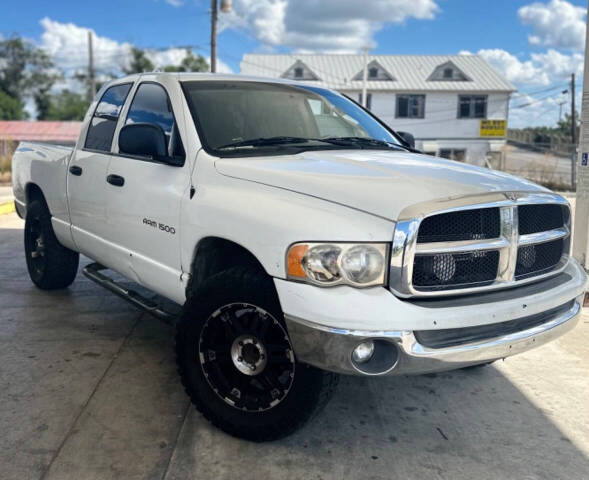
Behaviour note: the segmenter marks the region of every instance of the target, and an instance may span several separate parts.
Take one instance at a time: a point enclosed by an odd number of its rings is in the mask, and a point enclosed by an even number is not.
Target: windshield
[[[215,153],[256,154],[261,150],[357,148],[402,148],[399,141],[381,124],[356,104],[343,96],[325,89],[317,87],[242,81],[189,81],[183,83],[183,88],[204,146]]]

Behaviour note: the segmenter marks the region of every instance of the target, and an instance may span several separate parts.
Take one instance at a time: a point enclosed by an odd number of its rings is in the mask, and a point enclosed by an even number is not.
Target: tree
[[[44,120],[71,121],[78,121],[83,120],[85,114],[89,106],[89,102],[80,94],[70,91],[66,89],[58,94],[50,96],[49,107]]]
[[[0,41],[0,88],[4,93],[18,102],[22,111],[25,99],[32,97],[41,116],[45,115],[48,107],[48,96],[51,88],[60,76],[55,69],[53,62],[47,54],[29,42],[15,36],[4,40]]]
[[[12,97],[5,92],[0,88],[0,120],[22,120],[24,116],[23,106],[16,98]]]
[[[570,137],[571,133],[572,121],[572,117],[570,113],[565,113],[564,118],[558,121],[556,129],[557,132]],[[577,111],[575,111],[575,121],[576,135],[576,139],[579,139],[579,116]]]
[[[176,66],[171,65],[164,67],[164,71],[169,72],[209,72],[209,65],[205,58],[200,55],[196,55],[189,49],[186,50],[186,55],[180,64]]]
[[[122,70],[127,74],[141,73],[145,72],[154,71],[155,68],[153,63],[149,59],[146,55],[144,50],[140,49],[136,47],[132,47],[131,53],[132,59],[128,67]]]

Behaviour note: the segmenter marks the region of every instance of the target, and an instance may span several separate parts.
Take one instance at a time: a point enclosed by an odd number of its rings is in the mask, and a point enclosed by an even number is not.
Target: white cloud
[[[76,91],[82,91],[84,86],[73,78],[76,73],[86,73],[88,66],[88,31],[92,32],[93,38],[94,64],[99,79],[107,74],[118,76],[123,75],[123,69],[130,63],[132,44],[127,42],[118,42],[110,38],[97,35],[94,30],[79,26],[72,23],[61,23],[45,17],[40,22],[44,30],[39,46],[45,50],[52,58],[57,66],[64,71],[65,79],[54,87],[56,91],[65,88]],[[178,65],[184,58],[186,54],[186,49],[180,48],[172,48],[165,50],[146,50],[146,54],[154,64],[156,68],[162,68],[168,65]],[[232,73],[230,67],[218,59],[218,72]]]
[[[552,0],[548,3],[533,3],[520,8],[517,13],[521,22],[532,27],[533,33],[527,37],[530,44],[580,50],[584,50],[586,25],[585,17],[587,12],[586,8],[575,6],[565,0]]]
[[[268,49],[277,46],[287,47],[297,51],[354,52],[366,46],[375,46],[374,35],[387,23],[401,23],[410,18],[421,19],[433,19],[439,11],[439,7],[434,0],[372,0],[368,9],[365,3],[357,0],[338,0],[336,9],[331,2],[312,0],[234,0],[232,13],[220,15],[222,28],[233,28],[245,30],[262,43],[262,48]]]
[[[44,29],[40,45],[54,60],[57,65],[65,69],[78,69],[88,67],[88,32],[92,31],[93,37],[94,62],[96,69],[104,69],[119,70],[128,62],[131,44],[118,42],[109,38],[99,36],[91,29],[80,27],[72,23],[60,23],[45,17],[39,22]]]
[[[556,82],[561,82],[569,79],[572,72],[582,76],[584,61],[584,54],[574,53],[569,55],[550,49],[544,53],[532,53],[529,60],[522,61],[514,55],[502,49],[482,49],[476,53],[484,58],[508,80],[518,85],[549,85]],[[469,51],[462,51],[461,54],[469,54]]]
[[[185,3],[181,0],[165,0],[168,4],[174,7],[179,7],[183,5]]]
[[[482,49],[477,52],[484,58],[508,80],[514,83],[537,84],[541,84],[545,85],[550,82],[548,74],[536,65],[530,60],[521,62],[517,57],[506,51],[501,49]]]

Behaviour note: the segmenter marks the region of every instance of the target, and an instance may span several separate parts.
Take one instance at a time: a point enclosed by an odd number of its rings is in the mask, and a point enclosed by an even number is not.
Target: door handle
[[[118,175],[111,174],[107,176],[107,182],[112,185],[119,187],[121,187],[124,185],[125,181],[124,177],[122,177]]]
[[[75,166],[69,166],[69,172],[74,175],[77,176],[81,176],[83,172],[83,170],[81,167],[73,165]]]

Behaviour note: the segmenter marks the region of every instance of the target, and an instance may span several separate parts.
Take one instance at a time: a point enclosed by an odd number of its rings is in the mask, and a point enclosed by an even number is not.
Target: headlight
[[[287,273],[289,279],[306,281],[317,285],[328,286],[344,284],[361,287],[384,285],[386,279],[388,247],[385,243],[375,244],[321,243],[299,243],[291,246],[287,254]]]

